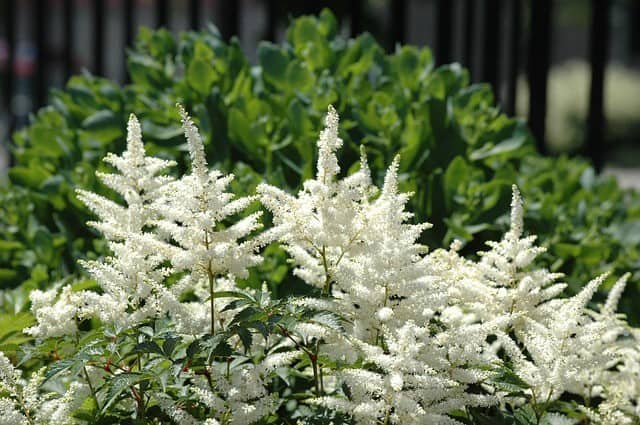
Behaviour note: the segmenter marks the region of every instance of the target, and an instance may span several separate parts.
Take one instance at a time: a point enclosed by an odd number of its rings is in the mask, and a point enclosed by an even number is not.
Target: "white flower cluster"
[[[260,213],[253,213],[230,224],[231,217],[244,211],[254,198],[233,199],[233,195],[224,191],[234,176],[208,170],[202,141],[193,123],[183,108],[179,107],[192,161],[192,172],[177,180],[158,173],[175,164],[171,161],[145,156],[139,121],[132,114],[128,127],[127,148],[121,157],[111,154],[105,158],[120,174],[99,173],[100,180],[124,199],[125,206],[97,194],[80,190],[77,195],[101,220],[89,224],[103,233],[113,254],[105,259],[83,262],[84,266],[100,286],[101,293],[86,290],[74,292],[69,284],[60,290],[32,291],[30,297],[37,324],[24,332],[41,339],[77,335],[77,321],[95,317],[117,334],[140,325],[151,319],[167,316],[173,320],[177,332],[193,336],[216,333],[233,317],[233,309],[224,311],[230,299],[212,297],[212,292],[236,290],[235,276],[246,277],[248,268],[259,263],[263,258],[255,252],[267,238],[253,239],[248,236],[260,226]],[[224,379],[220,380],[213,396],[222,401],[214,410],[218,417],[228,417],[231,411],[236,412],[234,424],[251,423],[269,413],[275,406],[272,395],[267,393],[259,374],[247,374],[247,368],[232,372],[233,384],[223,385]],[[166,280],[172,276],[179,276],[178,282],[168,286]],[[172,416],[188,418],[187,412],[172,412]],[[244,382],[244,391],[237,390],[235,384]],[[187,294],[196,300],[182,301]]]
[[[24,331],[41,339],[78,334],[77,321],[96,317],[116,335],[153,319],[170,319],[177,333],[192,338],[224,332],[238,310],[229,298],[215,297],[215,291],[237,291],[236,278],[247,278],[250,269],[263,261],[258,249],[276,239],[289,255],[296,276],[319,291],[319,296],[292,300],[291,304],[343,319],[340,326],[326,326],[322,320],[299,321],[277,336],[279,349],[268,352],[262,338],[250,334],[257,352],[207,366],[205,376],[183,372],[191,381],[181,394],[209,410],[208,424],[251,424],[274,412],[280,405],[277,393],[269,391],[268,374],[299,362],[304,370],[294,376],[314,375],[316,393],[309,403],[343,413],[361,424],[459,424],[450,413],[507,403],[516,407],[531,404],[535,412],[569,392],[586,400],[601,399],[600,405],[581,409],[594,423],[636,423],[640,418],[640,335],[614,313],[628,275],[618,282],[599,312],[586,307],[606,276],[597,277],[573,298],[560,298],[566,285],[558,282],[562,275],[535,267],[534,259],[545,250],[534,245],[536,237],[524,235],[522,199],[514,186],[510,229],[500,242],[490,242],[478,262],[459,256],[460,243],[430,253],[418,241],[428,223],[411,224],[412,214],[404,210],[410,194],[399,192],[398,157],[390,164],[382,188],[374,186],[363,148],[358,172],[341,178],[337,152],[341,145],[337,112],[330,106],[318,143],[317,173],[295,196],[268,184],[259,185],[256,197],[235,198],[227,189],[233,177],[208,168],[203,143],[191,118],[179,107],[191,159],[191,171],[177,180],[160,173],[173,163],[146,156],[137,119],[130,117],[126,152],[105,158],[120,174],[99,174],[101,180],[124,200],[124,205],[90,192],[78,191],[79,197],[100,219],[90,224],[104,234],[113,254],[107,258],[83,263],[102,291],[36,291],[31,292],[32,309],[38,324]],[[0,390],[10,395],[0,399],[0,423],[24,424],[33,410],[64,423],[84,386],[74,385],[53,405],[38,396],[38,374],[26,386],[6,357],[0,355]],[[154,401],[177,424],[201,423],[176,399],[157,393]],[[527,388],[514,397],[496,383],[497,371],[511,367]],[[257,199],[272,213],[274,226],[261,234],[260,212],[241,215]],[[543,413],[537,423],[570,424],[573,420],[558,413]]]
[[[52,392],[40,395],[39,389],[44,380],[44,368],[32,374],[28,380],[23,380],[21,371],[15,368],[6,356],[0,351],[0,391],[3,395],[0,399],[0,425],[46,425],[53,424],[70,425],[76,423],[72,415],[73,410],[78,408],[87,394],[85,385],[74,381],[64,394],[57,394]]]
[[[172,166],[173,162],[146,156],[138,120],[132,114],[128,126],[127,149],[121,156],[110,154],[104,159],[122,174],[97,173],[101,180],[123,198],[125,207],[103,196],[79,189],[78,196],[101,220],[88,223],[104,234],[114,255],[101,260],[81,262],[102,288],[101,294],[89,291],[74,293],[70,287],[63,288],[59,298],[56,291],[31,291],[32,309],[39,323],[27,332],[42,338],[70,335],[75,332],[77,319],[95,317],[119,331],[134,327],[148,319],[169,314],[175,319],[181,333],[205,334],[211,319],[211,307],[202,301],[209,296],[214,287],[226,290],[234,289],[234,276],[247,276],[247,268],[257,264],[263,259],[255,253],[264,239],[248,239],[248,235],[261,226],[258,213],[253,213],[229,226],[220,226],[231,216],[243,211],[253,199],[247,198],[233,199],[233,195],[224,191],[234,176],[223,176],[218,170],[208,171],[201,138],[187,113],[180,107],[192,161],[192,172],[177,180],[158,173]],[[169,288],[164,283],[167,276],[183,273],[180,281]],[[181,302],[181,296],[188,292],[194,293],[198,298],[198,302]],[[227,302],[211,300],[215,310],[222,310]]]
[[[361,423],[375,424],[381,417],[398,424],[451,422],[447,415],[451,410],[489,403],[493,398],[465,393],[467,385],[480,382],[485,375],[472,367],[484,363],[482,352],[474,350],[471,341],[483,341],[489,333],[490,326],[461,326],[453,332],[445,331],[434,333],[430,326],[433,319],[448,306],[447,283],[438,272],[439,262],[425,255],[427,249],[416,242],[422,231],[430,227],[427,223],[415,225],[406,223],[413,216],[404,209],[410,195],[398,192],[398,158],[390,165],[381,191],[372,184],[364,150],[362,150],[360,171],[343,179],[337,179],[340,170],[335,152],[342,144],[338,136],[338,116],[333,108],[329,108],[324,129],[318,142],[319,155],[316,179],[305,182],[303,190],[295,198],[270,185],[259,185],[260,200],[273,214],[279,239],[297,266],[296,274],[307,283],[322,288],[334,303],[332,309],[349,322],[346,343],[350,350],[359,350],[360,358],[376,367],[370,370],[360,368],[343,370],[338,374],[350,388],[351,398],[323,397],[318,403],[351,414]],[[322,335],[328,340],[327,355],[334,356],[341,351],[329,335]]]

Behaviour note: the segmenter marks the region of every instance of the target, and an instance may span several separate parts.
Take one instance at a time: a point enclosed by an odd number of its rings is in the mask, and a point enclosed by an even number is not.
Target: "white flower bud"
[[[393,310],[388,307],[384,307],[379,310],[378,309],[377,315],[378,319],[382,322],[386,322],[392,318],[394,314]]]

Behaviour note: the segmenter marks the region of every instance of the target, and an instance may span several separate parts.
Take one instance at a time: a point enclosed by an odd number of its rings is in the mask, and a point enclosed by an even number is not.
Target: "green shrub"
[[[257,66],[251,65],[235,39],[226,44],[213,27],[201,33],[181,33],[177,38],[165,30],[142,30],[127,60],[132,83],[125,88],[89,75],[73,77],[64,91],[53,91],[50,105],[38,112],[29,126],[14,135],[15,166],[9,172],[11,183],[2,196],[11,200],[0,224],[0,241],[8,246],[0,252],[0,278],[4,287],[16,287],[27,279],[41,286],[76,272],[74,257],[99,255],[105,250],[81,224],[90,216],[74,197],[76,186],[106,194],[93,175],[106,151],[122,151],[126,121],[132,111],[139,116],[149,154],[175,159],[184,170],[185,147],[174,106],[179,100],[191,112],[202,131],[210,163],[237,175],[235,193],[250,193],[263,178],[276,185],[294,190],[298,182],[310,177],[315,164],[314,142],[328,104],[333,104],[341,115],[342,159],[347,163],[356,162],[359,142],[366,145],[374,177],[380,183],[384,169],[396,152],[401,152],[401,189],[415,192],[410,205],[418,220],[435,224],[422,241],[436,247],[457,238],[465,242],[468,254],[506,228],[511,185],[516,182],[529,202],[526,227],[554,248],[547,260],[553,270],[565,272],[573,288],[604,270],[633,273],[628,299],[638,296],[636,284],[640,281],[640,202],[637,194],[621,190],[614,181],[597,177],[585,161],[563,158],[540,158],[524,123],[503,114],[495,104],[490,86],[469,84],[468,72],[456,64],[436,68],[430,50],[406,45],[389,55],[368,33],[349,40],[339,34],[335,17],[327,10],[317,17],[303,17],[292,21],[284,44],[260,43]],[[261,267],[276,291],[289,291],[289,278],[278,259]]]

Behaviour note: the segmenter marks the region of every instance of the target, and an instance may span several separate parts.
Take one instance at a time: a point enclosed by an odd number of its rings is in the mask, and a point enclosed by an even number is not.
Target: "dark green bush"
[[[365,144],[375,176],[381,180],[383,168],[399,151],[405,189],[415,192],[409,208],[436,226],[423,239],[433,248],[456,237],[465,241],[471,253],[505,227],[512,182],[518,183],[527,202],[527,228],[548,242],[553,255],[564,259],[548,266],[565,273],[574,290],[602,271],[633,272],[631,288],[637,297],[640,278],[640,202],[637,193],[621,190],[613,180],[597,177],[587,163],[575,159],[539,157],[524,123],[503,114],[495,105],[490,86],[469,84],[468,72],[456,64],[435,68],[430,50],[406,45],[389,55],[368,33],[349,40],[339,34],[334,16],[325,10],[319,17],[303,17],[292,21],[284,44],[261,43],[258,50],[258,65],[252,66],[234,39],[227,45],[213,27],[202,33],[182,33],[177,38],[165,30],[142,30],[127,60],[132,83],[124,88],[88,74],[71,78],[65,90],[52,92],[50,106],[39,111],[30,125],[13,136],[15,165],[9,172],[11,183],[1,194],[4,207],[0,215],[0,285],[13,288],[26,281],[42,286],[77,272],[73,258],[87,252],[96,256],[105,251],[81,225],[90,216],[74,197],[75,187],[104,192],[93,173],[104,166],[98,161],[106,152],[122,150],[126,120],[132,111],[140,118],[149,153],[174,158],[184,167],[184,143],[175,106],[179,100],[191,112],[203,134],[210,162],[237,175],[235,191],[250,192],[261,179],[295,190],[294,184],[310,176],[315,160],[315,142],[327,105],[332,104],[340,112],[345,164],[357,159],[359,143]],[[277,259],[262,267],[272,283],[287,280]]]

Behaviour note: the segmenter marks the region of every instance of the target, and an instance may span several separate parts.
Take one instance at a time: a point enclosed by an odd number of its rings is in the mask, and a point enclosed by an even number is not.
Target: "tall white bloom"
[[[451,293],[482,320],[491,320],[507,313],[511,318],[509,325],[516,330],[521,328],[526,318],[542,317],[538,312],[538,307],[546,301],[553,299],[565,289],[566,284],[555,282],[563,275],[550,272],[546,269],[533,267],[533,262],[545,249],[534,245],[536,236],[523,236],[523,206],[518,188],[514,184],[511,208],[511,227],[500,242],[486,242],[491,250],[480,253],[482,259],[477,263],[458,258],[455,269],[465,272]],[[452,256],[458,255],[452,252]]]
[[[485,378],[482,373],[475,373],[473,367],[484,361],[479,352],[466,352],[464,347],[475,334],[483,342],[487,335],[480,324],[466,333],[466,341],[460,333],[433,332],[432,321],[447,305],[447,283],[439,274],[440,262],[425,256],[426,248],[418,243],[419,236],[430,224],[409,224],[412,214],[404,210],[410,194],[398,192],[398,157],[389,168],[381,191],[372,184],[364,148],[359,171],[344,178],[338,178],[340,170],[335,151],[343,144],[338,135],[338,116],[330,106],[318,143],[317,178],[305,182],[301,191],[295,197],[269,185],[258,186],[261,201],[273,214],[279,240],[297,267],[293,272],[307,283],[318,288],[332,300],[328,307],[346,319],[346,338],[340,338],[332,330],[309,324],[297,325],[296,330],[304,341],[306,333],[325,343],[321,350],[325,355],[345,361],[353,360],[339,347],[350,346],[365,364],[375,365],[375,368],[349,368],[336,372],[336,377],[343,380],[350,390],[348,399],[330,396],[318,398],[315,402],[351,415],[360,423],[374,423],[385,418],[393,424],[454,423],[446,414],[453,410],[492,402],[491,397],[465,394],[466,387]]]
[[[139,122],[132,113],[128,122],[127,148],[121,155],[109,154],[103,159],[115,168],[119,173],[97,173],[101,181],[121,196],[126,205],[121,205],[102,196],[88,191],[78,190],[78,196],[101,220],[88,223],[103,233],[113,254],[101,260],[80,262],[100,285],[103,293],[84,292],[85,301],[81,309],[83,315],[99,318],[103,323],[113,325],[118,329],[134,326],[149,318],[162,314],[162,309],[159,300],[164,292],[162,281],[171,272],[163,266],[170,248],[147,231],[148,227],[158,214],[152,207],[153,201],[159,196],[161,188],[174,179],[159,173],[176,164],[172,161],[146,156]]]
[[[365,155],[362,156],[360,171],[344,179],[338,180],[339,167],[335,151],[342,143],[338,136],[338,117],[334,109],[330,106],[325,122],[327,127],[322,131],[318,144],[319,153],[317,179],[304,182],[303,189],[294,197],[275,187],[265,184],[259,185],[257,189],[262,204],[273,213],[276,233],[297,266],[293,272],[307,283],[322,289],[327,294],[330,290],[343,259],[363,249],[361,245],[367,225],[366,209],[371,192],[375,190],[371,183]]]
[[[208,170],[201,138],[196,127],[182,107],[180,107],[184,131],[187,138],[192,162],[191,173],[163,187],[162,194],[155,204],[155,208],[163,217],[155,222],[161,232],[176,243],[178,248],[173,254],[172,263],[177,270],[189,270],[193,272],[194,277],[206,277],[210,274],[215,275],[224,275],[228,273],[240,277],[246,277],[249,268],[260,263],[261,258],[256,252],[261,242],[249,236],[262,226],[259,222],[260,212],[255,212],[229,225],[230,218],[243,212],[254,199],[250,197],[246,197],[234,199],[234,195],[225,190],[233,179],[234,175],[224,175],[218,170]]]
[[[209,330],[212,334],[219,323],[215,319],[216,302],[212,295],[218,279],[229,276],[232,281],[234,277],[244,278],[248,276],[248,269],[260,263],[262,258],[257,251],[263,243],[262,239],[253,237],[253,233],[262,226],[259,220],[262,213],[254,212],[234,221],[233,217],[243,213],[253,201],[253,197],[234,198],[233,194],[226,191],[234,176],[224,174],[217,170],[208,170],[202,140],[193,122],[184,109],[179,105],[183,128],[188,143],[191,160],[191,172],[179,179],[163,186],[159,197],[155,201],[153,207],[159,217],[153,223],[159,235],[171,243],[172,247],[169,257],[174,271],[187,274],[178,286],[183,293],[172,290],[162,302],[170,308],[173,316],[196,316],[208,315],[211,319]],[[196,303],[178,303],[181,294],[187,292],[193,292],[202,295]],[[210,298],[209,311],[201,301]],[[205,332],[207,328],[199,327],[199,333]]]
[[[500,242],[488,242],[491,250],[480,253],[482,257],[479,263],[463,259],[451,250],[444,255],[452,266],[456,284],[450,290],[450,295],[459,302],[459,306],[470,313],[482,324],[502,317],[502,325],[496,329],[497,340],[492,349],[504,349],[520,377],[531,386],[531,391],[536,398],[544,400],[554,400],[567,391],[591,397],[593,377],[611,366],[612,352],[607,346],[606,335],[613,329],[610,321],[597,319],[587,308],[587,304],[606,276],[602,276],[590,282],[579,294],[567,299],[557,298],[567,285],[556,282],[560,275],[535,266],[534,259],[545,250],[534,245],[535,236],[524,236],[522,200],[518,190],[514,185],[511,209],[511,227]],[[604,310],[608,317],[612,316],[621,288],[618,284]]]
[[[146,156],[143,144],[140,125],[134,114],[129,117],[127,136],[127,148],[120,157],[110,152],[103,160],[112,166],[120,173],[96,173],[102,182],[121,196],[127,206],[125,207],[100,195],[83,190],[77,190],[78,197],[88,208],[100,218],[101,222],[89,222],[91,226],[102,232],[108,241],[122,241],[131,233],[141,233],[143,228],[153,216],[153,210],[149,208],[150,204],[158,195],[158,190],[173,178],[159,173],[175,165],[175,162]]]

